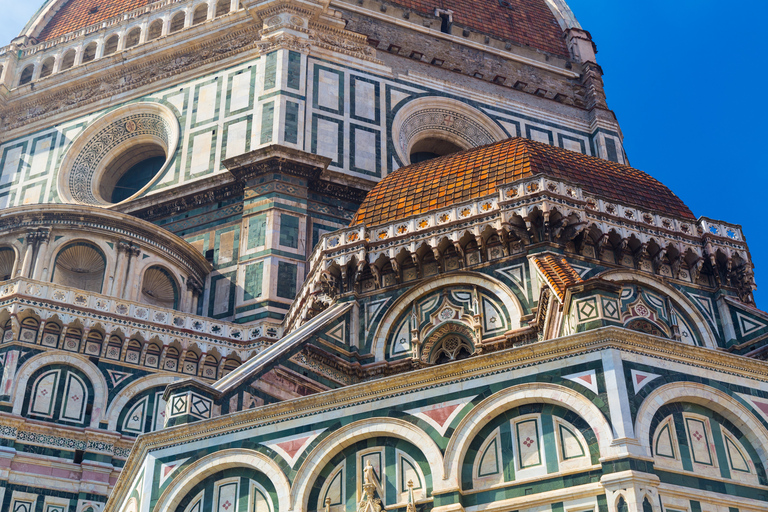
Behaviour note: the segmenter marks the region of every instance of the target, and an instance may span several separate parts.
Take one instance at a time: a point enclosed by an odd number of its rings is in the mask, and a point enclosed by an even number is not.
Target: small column
[[[29,277],[32,261],[36,238],[36,231],[29,230],[25,238],[25,248],[21,270],[18,276],[25,277]]]
[[[87,341],[90,330],[89,328],[83,328],[83,330],[80,344],[78,352],[84,355],[87,344]]]
[[[42,229],[37,231],[37,238],[39,246],[35,260],[34,270],[32,275],[32,279],[37,280],[42,280],[43,278],[44,270],[46,270],[46,265],[48,257],[48,251],[50,239],[50,229]]]
[[[68,332],[68,327],[64,326],[61,331],[60,336],[58,343],[58,349],[61,350],[63,349],[66,336]]]
[[[117,249],[117,256],[112,278],[112,282],[107,294],[111,296],[121,295],[125,274],[124,269],[126,254],[130,247],[129,243],[122,241],[118,241],[116,245]]]
[[[2,380],[0,383],[0,395],[4,398],[9,398],[10,396],[13,384],[16,379],[16,371],[18,362],[19,352],[18,350],[12,350],[7,352],[3,368]]]
[[[126,276],[125,281],[125,286],[121,297],[127,300],[136,300],[137,295],[138,283],[134,272],[135,262],[141,252],[138,246],[131,245],[128,251],[128,259]]]
[[[36,344],[40,345],[42,342],[43,336],[44,336],[46,320],[41,320],[40,323],[38,333],[36,340]]]
[[[197,301],[199,296],[202,291],[202,285],[195,278],[190,276],[187,280],[187,291],[184,306],[181,311],[191,314],[196,314],[197,308]]]

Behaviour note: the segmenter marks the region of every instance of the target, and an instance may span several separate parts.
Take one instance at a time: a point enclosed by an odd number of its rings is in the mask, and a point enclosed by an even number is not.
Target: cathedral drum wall
[[[628,166],[619,125],[607,104],[594,44],[563,0],[443,1],[438,6],[412,0],[113,0],[47,0],[14,40],[0,49],[0,510],[16,512],[357,512],[405,511],[648,512],[751,512],[765,509],[768,493],[768,386],[766,382],[768,315],[755,307],[752,259],[740,226],[695,215],[674,193],[649,175]]]
[[[139,510],[225,510],[224,501],[254,504],[260,510],[345,510],[372,507],[444,510],[517,510],[521,509],[646,510],[733,507],[742,510],[761,510],[765,483],[766,430],[764,410],[765,381],[758,375],[764,365],[758,362],[737,376],[726,369],[732,356],[717,357],[705,380],[695,368],[712,355],[706,349],[680,350],[679,344],[627,331],[606,329],[531,346],[529,350],[491,354],[401,377],[383,379],[365,385],[365,398],[355,388],[341,390],[154,434],[152,444],[138,443],[142,454],[127,470],[137,477],[116,487],[114,510],[131,503]],[[151,488],[144,483],[145,474],[161,475]],[[205,430],[205,440],[195,440]],[[751,397],[741,392],[751,388]]]

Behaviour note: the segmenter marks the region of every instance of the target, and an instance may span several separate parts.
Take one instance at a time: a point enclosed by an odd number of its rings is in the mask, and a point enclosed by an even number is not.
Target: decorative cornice
[[[250,26],[244,26],[237,30],[221,32],[226,35],[202,42],[184,45],[182,50],[164,54],[159,57],[131,65],[120,66],[119,70],[105,73],[78,85],[59,88],[48,94],[42,93],[32,101],[29,94],[18,96],[8,101],[8,106],[0,112],[3,130],[7,131],[15,129],[34,121],[40,120],[136,89],[148,84],[171,80],[181,74],[196,68],[222,60],[257,47],[259,37],[257,28]]]

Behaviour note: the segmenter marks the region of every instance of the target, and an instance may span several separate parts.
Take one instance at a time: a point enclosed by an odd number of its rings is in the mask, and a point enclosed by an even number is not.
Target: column
[[[122,295],[122,298],[133,301],[137,300],[137,291],[139,283],[134,272],[135,265],[135,261],[141,253],[140,248],[131,244],[127,252],[128,254],[127,270],[125,280],[125,284]]]
[[[20,277],[28,277],[30,272],[35,243],[36,235],[34,231],[30,230],[27,234],[25,238],[25,247],[22,265],[21,270],[19,274]]]
[[[122,290],[122,285],[124,281],[124,266],[127,249],[131,246],[126,242],[122,241],[118,241],[116,245],[117,249],[117,256],[112,277],[111,285],[106,293],[111,296],[115,296],[120,294]]]
[[[37,231],[37,237],[39,244],[39,248],[35,260],[34,270],[31,278],[35,280],[40,280],[44,279],[44,271],[48,269],[46,266],[48,259],[48,251],[50,239],[50,230],[46,229],[42,229]]]

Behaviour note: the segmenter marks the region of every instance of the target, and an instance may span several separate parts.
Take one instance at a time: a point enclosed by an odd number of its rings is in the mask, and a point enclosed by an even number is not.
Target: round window
[[[141,196],[163,175],[174,156],[179,139],[179,126],[175,115],[166,107],[153,103],[142,103],[123,107],[113,111],[92,123],[73,143],[63,159],[59,181],[59,195],[65,202],[104,206],[109,206]]]

